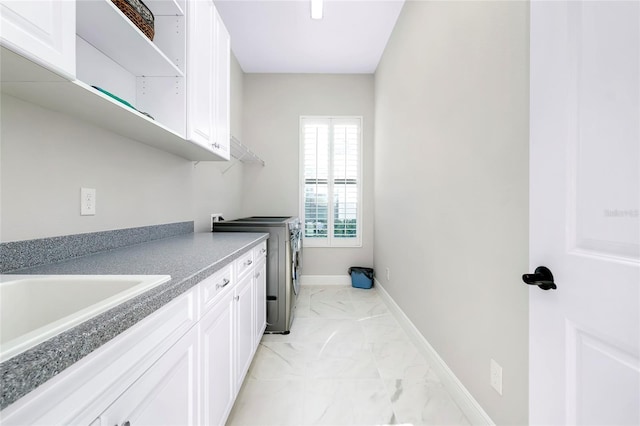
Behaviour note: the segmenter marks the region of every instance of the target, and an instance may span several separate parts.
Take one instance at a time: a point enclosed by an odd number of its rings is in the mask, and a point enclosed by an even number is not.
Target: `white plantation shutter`
[[[329,207],[329,155],[330,151],[329,138],[329,123],[327,119],[317,121],[310,121],[303,126],[304,156],[304,195],[304,237],[311,238],[327,238],[328,234],[329,219],[328,215]]]
[[[304,225],[305,246],[360,246],[361,239],[361,118],[301,117],[301,124],[301,203],[301,215]]]
[[[359,148],[360,134],[359,123],[352,120],[333,120],[333,198],[334,202],[333,219],[333,237],[338,238],[357,238],[357,224],[359,205],[358,201],[359,189]]]

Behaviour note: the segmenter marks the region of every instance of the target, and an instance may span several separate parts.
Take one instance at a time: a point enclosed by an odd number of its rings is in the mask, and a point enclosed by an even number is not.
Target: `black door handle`
[[[556,289],[557,287],[554,281],[553,276],[551,272],[546,266],[540,266],[535,269],[535,274],[523,274],[522,279],[527,285],[536,285],[543,290]]]

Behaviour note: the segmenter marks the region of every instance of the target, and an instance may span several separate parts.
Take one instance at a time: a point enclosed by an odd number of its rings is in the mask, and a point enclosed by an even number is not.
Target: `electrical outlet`
[[[92,188],[81,188],[81,201],[80,199],[81,209],[80,214],[84,216],[89,215],[96,215],[96,189]]]
[[[388,266],[386,269],[386,277],[387,281],[390,281],[390,270]]]
[[[491,385],[496,391],[500,395],[502,395],[502,368],[495,360],[491,359],[490,380]]]

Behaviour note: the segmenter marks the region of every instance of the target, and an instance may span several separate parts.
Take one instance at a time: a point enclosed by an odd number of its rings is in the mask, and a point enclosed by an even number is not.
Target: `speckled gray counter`
[[[37,239],[12,242],[0,243],[0,273],[57,262],[132,245],[194,232],[194,222],[190,221],[123,229],[70,235]]]
[[[1,386],[0,411],[130,327],[267,238],[269,234],[255,233],[216,233],[192,233],[112,250],[58,263],[13,271],[17,274],[82,274],[171,275],[171,281],[154,288],[35,347],[0,364]]]

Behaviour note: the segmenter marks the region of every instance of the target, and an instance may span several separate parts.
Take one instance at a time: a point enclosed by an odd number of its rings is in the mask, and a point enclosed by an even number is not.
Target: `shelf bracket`
[[[223,175],[237,164],[240,162],[242,162],[243,158],[245,157],[247,153],[245,151],[240,157],[233,161],[231,165],[224,170],[222,172]]]

